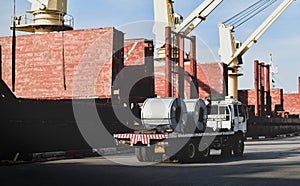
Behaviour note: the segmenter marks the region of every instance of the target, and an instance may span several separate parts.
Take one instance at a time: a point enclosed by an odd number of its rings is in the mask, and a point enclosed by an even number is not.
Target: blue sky
[[[244,64],[241,70],[244,75],[239,80],[239,89],[246,89],[253,88],[253,61],[256,59],[267,62],[269,61],[269,54],[273,53],[273,62],[278,68],[279,72],[275,77],[275,86],[278,88],[284,88],[285,92],[298,92],[298,78],[300,75],[300,62],[299,58],[300,48],[300,1],[294,1],[292,5],[287,9],[254,46],[243,56]],[[114,1],[110,0],[68,0],[68,13],[74,16],[75,20],[75,29],[81,29],[105,27],[114,27],[125,32],[127,38],[147,38],[151,39],[152,20],[154,19],[153,10],[153,0],[118,0]],[[202,42],[211,50],[215,57],[205,57],[198,48],[198,53],[201,54],[197,62],[204,63],[219,61],[217,53],[219,47],[218,24],[257,1],[253,0],[240,1],[234,0],[224,0],[220,6],[198,27],[194,30],[192,34],[197,36],[199,43]],[[271,12],[277,4],[260,14],[253,19],[237,29],[235,33],[236,40],[243,42]],[[9,29],[10,17],[13,13],[13,0],[1,0],[0,5],[0,36],[7,36],[12,34]],[[175,0],[174,10],[185,17],[200,4],[203,0]],[[16,0],[17,11],[17,15],[23,15],[25,11],[30,9],[31,5],[27,0]]]

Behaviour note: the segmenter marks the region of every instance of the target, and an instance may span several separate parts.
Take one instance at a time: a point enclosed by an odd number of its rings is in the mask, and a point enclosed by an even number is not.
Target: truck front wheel
[[[234,156],[242,156],[244,152],[244,139],[242,135],[238,135],[237,137],[236,135],[236,140],[235,140],[233,148],[233,152]]]

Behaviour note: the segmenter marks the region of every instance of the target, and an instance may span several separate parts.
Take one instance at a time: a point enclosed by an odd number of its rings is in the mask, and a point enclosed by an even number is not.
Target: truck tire
[[[186,148],[187,152],[186,154],[188,159],[191,160],[195,159],[195,158],[197,155],[198,151],[196,145],[195,147],[195,143],[191,142],[189,144],[188,142],[187,149]]]
[[[143,162],[144,162],[141,151],[141,148],[135,148],[135,153],[138,160],[138,161]]]
[[[237,156],[238,157],[243,155],[244,151],[244,139],[243,135],[239,134],[240,135],[237,135],[234,142],[233,151],[234,156]]]
[[[145,147],[135,148],[136,158],[137,156],[138,161],[143,162],[159,162],[163,161],[163,155],[161,154],[155,154],[154,151],[154,147],[150,146],[152,147]]]
[[[154,152],[152,147],[142,147],[141,150],[141,154],[144,162],[149,162],[153,161]]]
[[[208,144],[206,143],[204,143],[202,149],[205,149],[199,152],[200,154],[200,160],[204,160],[208,158],[210,155],[210,148]]]
[[[200,153],[198,149],[199,141],[197,140],[190,140],[180,152],[179,158],[179,162],[182,163],[191,163],[196,162],[200,160]]]

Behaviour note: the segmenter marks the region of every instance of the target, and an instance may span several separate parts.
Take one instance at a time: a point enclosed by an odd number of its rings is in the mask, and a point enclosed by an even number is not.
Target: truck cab
[[[207,126],[207,127],[211,128],[215,131],[232,131],[236,132],[240,131],[244,133],[245,133],[247,128],[247,113],[245,108],[243,104],[239,101],[229,98],[224,99],[226,100],[216,100],[212,101],[207,105],[208,109]]]

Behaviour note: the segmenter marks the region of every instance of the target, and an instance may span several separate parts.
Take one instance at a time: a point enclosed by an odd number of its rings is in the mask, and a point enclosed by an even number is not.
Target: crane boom
[[[257,41],[267,30],[278,18],[293,2],[295,0],[284,0],[275,11],[262,23],[256,30],[243,44],[239,49],[237,49],[233,56],[232,56],[228,62],[225,62],[229,65],[239,56],[240,56],[246,53],[249,49],[249,48],[253,46]]]
[[[175,33],[183,32],[186,36],[199,25],[223,0],[206,0],[201,3],[183,22],[182,17],[174,12],[173,3],[175,3],[171,0],[154,0],[154,7],[155,23],[153,27],[153,33],[155,34],[156,42],[156,47],[158,50],[158,54],[159,58],[163,59],[165,55],[164,47],[165,41],[165,34],[164,30],[166,26],[170,26]]]
[[[204,20],[206,19],[206,17],[224,0],[207,0],[202,3],[185,19],[174,31],[178,33],[180,32],[184,32],[185,35],[187,35],[195,28]]]
[[[241,60],[241,56],[247,52],[257,41],[267,30],[278,18],[291,4],[295,0],[284,0],[270,15],[248,38],[245,42],[241,45],[235,41],[233,33],[234,33],[234,27],[231,25],[227,26],[223,23],[219,24],[220,44],[220,48],[219,53],[221,57],[221,61],[228,64],[228,93],[231,98],[238,99],[238,76],[243,75],[239,73],[240,62]]]

